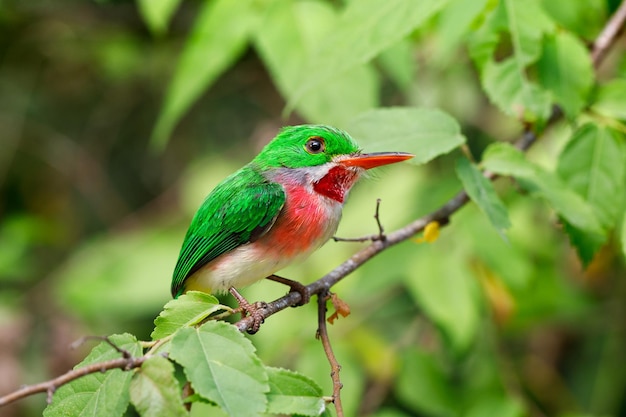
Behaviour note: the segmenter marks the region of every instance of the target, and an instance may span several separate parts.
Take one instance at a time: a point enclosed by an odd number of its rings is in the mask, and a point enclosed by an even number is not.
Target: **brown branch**
[[[605,57],[608,51],[622,31],[626,21],[626,1],[622,1],[622,3],[605,26],[600,34],[596,39],[593,44],[591,55],[594,67],[597,69]]]
[[[343,385],[341,382],[339,374],[341,367],[334,354],[330,341],[327,329],[326,317],[327,307],[327,302],[330,297],[328,292],[324,292],[317,295],[318,305],[318,327],[316,337],[321,340],[323,347],[331,368],[331,373],[330,375],[333,382],[333,390],[332,401],[336,409],[337,417],[343,417],[344,415],[340,394]]]
[[[47,403],[50,404],[54,393],[59,387],[72,381],[90,374],[116,369],[121,369],[127,371],[141,366],[151,355],[146,355],[139,357],[125,356],[120,358],[92,364],[86,366],[81,368],[71,370],[64,374],[55,378],[41,383],[25,386],[0,398],[0,407],[1,407],[17,400],[34,394],[47,392]]]

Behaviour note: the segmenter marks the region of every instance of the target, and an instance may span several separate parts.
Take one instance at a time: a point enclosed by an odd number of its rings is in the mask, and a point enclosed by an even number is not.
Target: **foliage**
[[[619,46],[600,64],[588,50],[617,8],[617,1],[519,0],[355,0],[340,2],[321,0],[215,0],[195,3],[176,0],[139,0],[135,2],[92,2],[53,9],[23,3],[0,3],[1,44],[4,52],[0,120],[4,133],[0,170],[4,200],[0,205],[0,326],[11,341],[0,362],[14,363],[24,340],[32,340],[20,369],[40,379],[63,371],[87,352],[61,353],[57,346],[85,333],[120,333],[109,338],[120,350],[145,359],[140,366],[97,373],[66,383],[55,392],[43,415],[144,416],[193,414],[260,415],[270,414],[331,415],[329,367],[315,334],[315,312],[307,306],[271,316],[255,336],[245,336],[221,319],[230,315],[229,299],[193,292],[168,302],[169,279],[189,217],[212,186],[251,157],[258,141],[266,142],[280,124],[306,122],[332,124],[348,130],[366,151],[392,150],[414,152],[416,165],[395,165],[353,190],[338,235],[359,236],[375,232],[375,198],[381,197],[380,220],[387,233],[445,205],[458,191],[465,190],[471,202],[454,214],[435,242],[413,239],[388,249],[332,288],[351,306],[352,313],[329,328],[341,369],[346,415],[393,416],[521,416],[526,415],[589,416],[622,415],[626,407],[626,381],[620,366],[626,346],[623,330],[626,264],[626,62]],[[310,281],[319,278],[361,248],[362,243],[330,243],[301,265],[288,268],[282,275]],[[123,353],[103,341],[76,368],[121,357]],[[284,293],[272,283],[261,283],[245,290],[249,299],[270,301]],[[519,136],[537,138],[530,149],[508,143]],[[19,409],[26,416],[40,414],[40,404]],[[147,343],[151,319],[164,304]],[[55,356],[56,367],[45,370],[47,355]],[[111,18],[138,15],[138,20]]]

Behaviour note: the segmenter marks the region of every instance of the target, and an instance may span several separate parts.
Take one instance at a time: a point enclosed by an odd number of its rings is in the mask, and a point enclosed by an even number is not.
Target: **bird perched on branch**
[[[347,133],[332,127],[320,125],[287,126],[248,164],[222,181],[206,198],[196,213],[186,234],[174,272],[171,287],[172,295],[176,298],[188,290],[197,290],[210,293],[230,291],[238,301],[243,311],[255,316],[255,329],[259,326],[262,319],[251,305],[235,290],[266,278],[287,284],[301,293],[303,303],[306,295],[301,284],[273,274],[295,261],[304,259],[333,236],[337,229],[345,200],[351,188],[367,169],[411,159],[414,155],[398,152],[362,153],[355,142]]]

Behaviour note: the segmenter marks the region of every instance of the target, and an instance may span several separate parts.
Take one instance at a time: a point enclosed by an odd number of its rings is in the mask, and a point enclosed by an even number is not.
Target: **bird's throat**
[[[343,204],[347,193],[358,178],[358,172],[339,166],[333,166],[324,177],[313,183],[313,188],[315,192]]]

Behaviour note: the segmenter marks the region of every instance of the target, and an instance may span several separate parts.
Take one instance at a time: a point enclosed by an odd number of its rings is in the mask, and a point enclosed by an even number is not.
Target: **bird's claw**
[[[259,329],[262,323],[264,323],[264,315],[262,310],[267,309],[267,302],[257,302],[244,306],[240,306],[242,317],[248,316],[249,315],[252,319],[252,323],[251,327],[247,329],[247,334],[255,334]]]
[[[250,334],[255,334],[259,329],[264,320],[264,316],[263,312],[268,306],[266,302],[261,301],[253,303],[248,302],[235,288],[231,287],[229,291],[235,298],[240,306],[233,310],[236,313],[241,313],[243,318],[249,315],[252,319],[252,325],[246,331]]]

